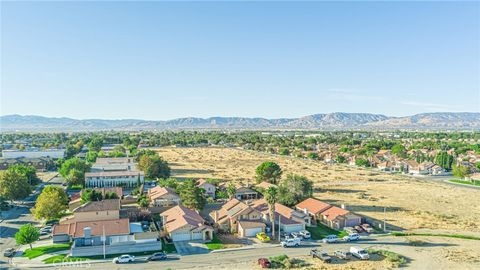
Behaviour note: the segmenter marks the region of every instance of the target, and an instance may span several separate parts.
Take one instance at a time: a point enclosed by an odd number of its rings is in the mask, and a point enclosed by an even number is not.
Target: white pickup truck
[[[369,260],[369,256],[368,252],[364,249],[359,247],[350,247],[350,252],[352,255],[353,256],[358,258],[362,260]]]
[[[299,246],[301,242],[301,239],[299,238],[290,238],[285,240],[280,243],[282,247],[290,247]]]

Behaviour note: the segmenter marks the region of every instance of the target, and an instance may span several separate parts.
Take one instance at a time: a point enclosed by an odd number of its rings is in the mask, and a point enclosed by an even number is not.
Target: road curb
[[[265,248],[269,248],[278,247],[281,245],[279,244],[274,244],[276,245],[262,246],[251,246],[235,248],[223,249],[214,250],[209,253],[217,253],[233,251],[246,250],[254,249]]]
[[[480,186],[478,186],[466,184],[459,183],[450,181],[451,180],[443,180],[444,182],[455,185],[467,187],[473,188],[480,189]]]

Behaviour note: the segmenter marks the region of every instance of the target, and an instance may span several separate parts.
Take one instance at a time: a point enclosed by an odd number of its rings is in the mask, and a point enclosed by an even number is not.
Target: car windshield
[[[361,250],[357,252],[360,254],[367,254],[366,250]]]

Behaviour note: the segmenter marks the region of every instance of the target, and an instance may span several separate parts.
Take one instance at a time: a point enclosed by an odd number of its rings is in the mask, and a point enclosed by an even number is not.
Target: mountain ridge
[[[450,112],[422,113],[409,116],[397,117],[391,117],[381,114],[336,112],[316,114],[295,118],[282,118],[272,119],[257,117],[211,117],[207,118],[189,117],[166,120],[118,119],[113,120],[103,119],[85,119],[81,120],[65,117],[47,117],[35,115],[8,115],[0,116],[0,132],[33,132],[66,131],[70,132],[81,131],[93,131],[116,130],[120,131],[159,130],[206,129],[312,129],[328,130],[345,129],[385,130],[400,129],[465,130],[480,130],[480,113],[474,112]]]

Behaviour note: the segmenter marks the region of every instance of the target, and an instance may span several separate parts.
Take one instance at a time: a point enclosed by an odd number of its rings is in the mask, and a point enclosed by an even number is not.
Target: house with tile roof
[[[227,202],[217,211],[210,212],[210,215],[220,230],[232,233],[237,233],[241,237],[254,237],[259,232],[265,231],[266,226],[262,219],[262,213],[243,202],[234,198]]]
[[[296,205],[296,209],[305,212],[303,213],[308,213],[311,217],[332,228],[339,230],[344,228],[342,227],[348,227],[355,226],[361,224],[361,217],[352,213],[345,209],[337,207],[313,198],[309,198],[301,202]]]
[[[60,220],[60,224],[70,223],[83,221],[100,220],[106,220],[119,219],[121,206],[120,199],[107,199],[100,201],[90,201],[72,210],[73,214],[74,215],[65,217]]]
[[[203,188],[205,191],[205,195],[206,195],[214,199],[216,198],[216,186],[213,184],[204,179],[200,179],[198,180],[197,181],[197,185],[199,188]]]
[[[144,233],[133,233],[131,230],[131,225],[127,217],[122,219],[100,220],[80,221],[64,224],[58,224],[53,226],[52,237],[54,243],[59,243],[72,242],[71,250],[69,256],[94,256],[102,254],[113,254],[135,252],[153,251],[160,250],[162,245],[158,234]]]
[[[276,226],[278,226],[280,221],[280,229],[283,231],[288,233],[293,232],[297,232],[305,229],[305,225],[311,223],[310,217],[305,213],[301,211],[295,210],[276,202],[274,215],[275,221]],[[269,206],[265,199],[261,199],[254,201],[250,206],[262,213],[262,218],[265,223],[271,225],[270,219],[270,215]]]
[[[160,214],[162,221],[164,232],[169,235],[172,241],[186,241],[197,240],[208,241],[212,239],[213,235],[213,228],[207,225],[204,219],[199,214],[199,213],[182,205],[178,205],[167,210]]]
[[[156,186],[156,187],[149,189],[147,193],[147,197],[149,198],[152,205],[154,206],[158,206],[167,207],[174,206],[180,204],[181,199],[179,195],[172,189],[167,187]]]

